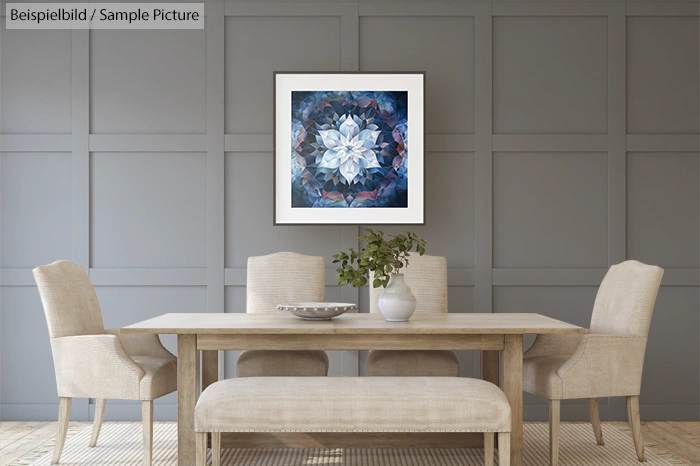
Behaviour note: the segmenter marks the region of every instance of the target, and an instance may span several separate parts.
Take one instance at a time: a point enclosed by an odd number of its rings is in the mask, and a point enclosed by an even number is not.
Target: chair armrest
[[[101,335],[87,335],[52,338],[51,343],[57,381],[58,395],[62,397],[107,398],[114,399],[140,399],[140,381],[145,373],[128,355],[117,337],[113,335],[103,334]]]
[[[538,334],[533,344],[524,354],[524,358],[536,356],[573,355],[580,343],[583,335],[579,334]]]
[[[121,334],[119,328],[113,329],[105,329],[105,333],[116,335],[123,346],[126,352],[130,356],[148,356],[176,360],[176,356],[169,352],[162,344],[157,334]]]
[[[619,396],[634,396],[640,393],[642,374],[647,338],[638,336],[599,334],[588,334],[583,336],[578,347],[572,356],[558,369],[557,374],[562,380],[563,386],[564,398],[585,398]]]

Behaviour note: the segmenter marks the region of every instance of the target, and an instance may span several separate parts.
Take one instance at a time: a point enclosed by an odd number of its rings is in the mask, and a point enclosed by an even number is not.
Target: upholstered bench
[[[494,457],[494,432],[498,433],[500,466],[510,466],[510,446],[511,412],[507,398],[497,386],[482,380],[452,377],[246,377],[219,381],[211,385],[201,394],[195,409],[195,428],[197,439],[197,466],[206,466],[208,433],[212,435],[212,466],[220,466],[221,432],[483,432],[486,466],[492,466]]]

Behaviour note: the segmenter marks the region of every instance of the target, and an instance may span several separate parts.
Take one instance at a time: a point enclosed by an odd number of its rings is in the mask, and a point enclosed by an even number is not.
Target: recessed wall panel
[[[0,158],[0,190],[2,215],[0,217],[0,266],[11,268],[19,267],[32,268],[61,259],[70,259],[72,254],[71,233],[71,154],[46,152],[39,153],[23,152],[21,153],[1,153]]]
[[[493,170],[494,177],[493,186],[493,224],[494,268],[518,267],[607,267],[607,155],[603,153],[577,153],[494,153]]]
[[[698,153],[629,153],[627,159],[627,257],[663,267],[698,267],[700,258],[700,194],[699,165],[700,157]]]
[[[379,229],[390,235],[405,233],[408,229],[416,233],[427,241],[426,253],[431,255],[446,256],[448,261],[448,267],[474,267],[474,158],[473,153],[426,153],[425,166],[425,175],[426,225],[405,226],[389,225],[368,227]]]
[[[589,328],[595,299],[598,290],[598,286],[494,286],[494,312],[501,313],[537,313],[572,324],[587,328]],[[530,346],[526,343],[525,350]]]
[[[287,251],[310,255],[323,256],[326,262],[326,267],[332,267],[332,255],[340,252],[341,238],[341,226],[273,226],[273,156],[269,153],[226,153],[226,267],[246,267],[248,257]]]
[[[665,17],[628,17],[627,22],[627,128],[629,133],[638,134],[663,133],[673,134],[684,133],[698,133],[700,127],[699,62],[699,40],[698,17]]]
[[[90,120],[92,133],[206,133],[206,30],[92,30],[90,36]]]
[[[91,267],[206,267],[207,225],[206,207],[207,183],[206,153],[164,153],[160,152],[142,153],[135,152],[123,153],[91,153]]]
[[[0,53],[2,57],[2,66],[0,72],[0,133],[71,133],[71,30],[6,30],[4,16],[1,20],[0,43]]]
[[[493,23],[493,133],[532,134],[570,133],[574,134],[607,133],[607,94],[608,71],[607,66],[607,20],[603,17],[494,17]]]
[[[700,337],[698,330],[700,323],[700,298],[699,287],[662,286],[658,295],[651,324],[645,357],[644,373],[640,398],[642,405],[652,405],[646,411],[642,408],[642,419],[657,420],[665,420],[672,416],[676,419],[697,420],[697,411],[689,410],[687,406],[697,405],[700,388],[700,377],[697,369],[700,363]]]
[[[225,112],[227,133],[249,133],[260,134],[273,132],[273,72],[278,71],[312,72],[317,71],[339,71],[341,60],[341,30],[340,17],[230,17],[226,19],[226,98]]]
[[[474,17],[360,17],[360,71],[426,71],[426,132],[431,133],[450,133],[457,134],[474,132]],[[399,45],[388,45],[397,40]]]
[[[0,401],[3,405],[20,404],[57,404],[58,399],[54,369],[48,330],[41,301],[36,287],[24,286],[26,287],[2,287],[0,294],[0,362],[2,369],[2,377],[0,377]]]

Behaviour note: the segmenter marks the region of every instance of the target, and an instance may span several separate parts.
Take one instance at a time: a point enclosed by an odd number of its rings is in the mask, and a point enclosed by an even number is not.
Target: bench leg
[[[494,432],[484,432],[484,450],[485,466],[494,466]]]
[[[221,466],[221,432],[212,432],[211,435],[212,462],[212,466]]]
[[[510,450],[510,433],[506,432],[499,432],[498,435],[499,457],[499,466],[510,466],[511,451]]]
[[[196,442],[196,466],[207,466],[207,445],[208,433],[204,432],[195,432]]]

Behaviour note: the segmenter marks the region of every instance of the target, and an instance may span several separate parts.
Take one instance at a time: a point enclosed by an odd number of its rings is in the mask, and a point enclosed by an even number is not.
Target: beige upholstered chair
[[[177,386],[177,358],[163,347],[157,335],[120,335],[118,330],[105,330],[97,297],[89,278],[80,266],[67,261],[58,261],[46,266],[38,267],[33,271],[43,305],[48,325],[55,368],[59,400],[59,413],[58,432],[54,449],[52,464],[59,463],[69,423],[71,398],[96,398],[97,403],[90,447],[96,445],[103,417],[106,399],[142,400],[144,450],[144,465],[150,466],[152,457],[153,421],[153,400],[176,390]]]
[[[368,356],[367,363],[368,375],[376,376],[459,376],[459,363],[454,351],[409,351],[371,350]],[[409,258],[409,266],[403,270],[405,281],[410,287],[417,300],[416,312],[427,313],[448,313],[448,301],[447,262],[445,257],[413,254]],[[380,313],[378,301],[384,289],[383,287],[375,288],[371,286],[374,277],[370,275],[370,313]]]
[[[657,294],[663,274],[663,269],[633,261],[627,261],[611,267],[601,284],[595,301],[589,333],[585,335],[539,335],[532,346],[524,355],[524,391],[549,399],[550,441],[550,461],[552,466],[558,465],[558,450],[560,407],[560,400],[587,398],[597,444],[604,445],[598,409],[598,397],[625,396],[637,454],[639,461],[645,461],[639,411],[639,397],[648,331]]]
[[[249,257],[247,267],[247,313],[282,313],[275,308],[279,304],[294,302],[323,302],[325,298],[325,262],[323,257],[308,256],[290,252],[282,252],[265,256]],[[307,351],[275,351],[249,350],[242,353],[237,361],[237,377],[278,376],[326,376],[328,372],[329,362],[326,352],[321,350]]]

